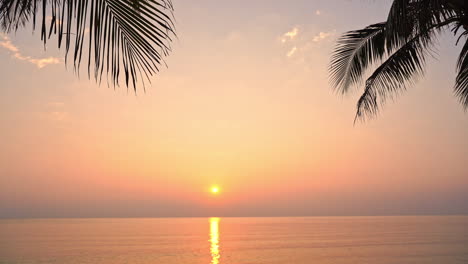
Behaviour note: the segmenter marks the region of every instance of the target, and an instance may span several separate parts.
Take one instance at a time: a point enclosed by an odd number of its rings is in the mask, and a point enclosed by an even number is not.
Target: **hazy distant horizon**
[[[260,205],[256,205],[251,208],[237,208],[231,209],[227,208],[221,209],[211,208],[191,207],[190,209],[178,206],[174,207],[177,212],[169,213],[167,211],[170,205],[158,206],[155,205],[153,210],[141,204],[137,204],[130,206],[117,207],[112,210],[105,210],[103,206],[99,206],[99,211],[90,211],[88,207],[86,210],[81,209],[74,212],[69,211],[74,209],[71,206],[67,211],[63,208],[57,208],[54,210],[47,210],[40,212],[26,208],[16,207],[9,210],[4,206],[0,212],[0,219],[26,219],[49,218],[198,218],[221,217],[336,217],[355,217],[378,216],[459,216],[468,215],[468,206],[464,204],[457,204],[452,201],[445,203],[440,203],[435,207],[432,200],[428,200],[424,203],[415,203],[412,208],[408,208],[404,209],[401,205],[389,203],[384,207],[380,207],[372,212],[369,205],[363,205],[360,210],[354,207],[343,209],[327,210],[322,208],[321,212],[303,214],[301,211],[307,210],[307,205],[301,205],[303,207],[289,208],[289,213],[283,213],[288,210],[283,207],[264,209],[268,207]],[[124,210],[131,207],[140,209],[131,211]],[[391,210],[391,207],[398,207],[398,209]],[[362,211],[362,213],[352,213],[357,211]],[[45,209],[43,205],[40,209]],[[162,208],[166,211],[158,210]],[[467,200],[460,199],[462,202]]]
[[[468,216],[468,212],[464,214],[427,214],[387,215],[261,215],[257,216],[253,215],[245,216],[224,216],[220,215],[192,216],[133,216],[129,217],[125,216],[113,216],[105,217],[107,216],[97,217],[89,216],[69,217],[65,216],[47,217],[0,217],[0,219],[7,220],[25,220],[32,219],[30,220],[51,219],[141,219],[164,218],[202,218],[206,219],[213,218],[315,218],[315,217],[319,218],[336,217],[340,218],[353,217],[359,218],[360,217],[412,217],[410,216],[419,217],[430,217],[459,216],[463,217]]]

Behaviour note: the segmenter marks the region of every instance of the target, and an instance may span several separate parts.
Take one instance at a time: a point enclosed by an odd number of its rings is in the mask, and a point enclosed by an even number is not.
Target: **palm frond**
[[[348,91],[350,86],[357,84],[361,81],[363,74],[369,65],[383,57],[385,53],[385,48],[384,44],[385,40],[385,23],[378,23],[360,30],[350,31],[341,36],[338,40],[332,56],[329,68],[331,80],[334,87],[344,93]]]
[[[0,0],[0,26],[3,31],[8,32],[15,30],[25,25],[28,21],[33,11],[33,0],[23,0],[19,1],[7,0]]]
[[[168,55],[171,50],[170,43],[175,35],[175,28],[172,15],[173,9],[171,0],[0,0],[0,22],[3,30],[8,31],[17,29],[32,19],[35,28],[36,22],[40,23],[41,37],[45,45],[52,34],[57,36],[58,48],[65,47],[65,57],[67,62],[69,53],[72,53],[74,69],[78,72],[83,59],[83,49],[88,57],[87,64],[88,76],[93,75],[96,80],[101,82],[104,70],[107,72],[107,77],[114,86],[118,86],[121,72],[123,72],[127,88],[130,83],[136,92],[138,81],[143,82],[159,71],[160,64],[164,64],[164,57]]]
[[[358,84],[361,81],[364,71],[374,62],[380,61],[385,55],[391,54],[417,35],[421,41],[431,41],[430,39],[422,40],[424,37],[431,38],[432,34],[425,34],[429,31],[439,30],[444,26],[448,25],[447,21],[453,22],[454,13],[453,9],[447,8],[444,0],[394,0],[386,22],[369,26],[363,29],[347,32],[338,39],[337,44],[333,52],[329,69],[331,82],[334,87],[344,93],[348,92],[350,86]]]
[[[364,29],[347,32],[340,38],[333,53],[329,68],[331,81],[334,87],[340,89],[342,93],[348,92],[351,85],[359,84],[365,71],[374,63],[378,62],[381,64],[366,81],[364,91],[357,104],[356,120],[362,120],[378,113],[380,107],[385,104],[388,99],[392,99],[416,81],[418,77],[424,74],[425,58],[431,53],[436,34],[449,27],[456,36],[460,29],[466,29],[458,38],[467,37],[468,19],[468,2],[464,0],[393,0],[386,22],[370,26]],[[455,87],[455,92],[464,106],[468,108],[468,53],[466,45],[460,56],[457,70],[458,74]]]
[[[431,30],[434,25],[438,25],[457,16],[456,10],[449,5],[447,0],[394,0],[387,19],[387,26],[388,30],[386,32],[387,41],[386,45],[389,50],[396,48],[404,44],[415,35]]]
[[[379,110],[379,106],[384,104],[388,98],[393,98],[406,88],[407,85],[413,83],[416,77],[424,74],[425,58],[429,51],[428,47],[431,45],[430,36],[416,36],[392,54],[382,65],[377,68],[371,76],[367,79],[364,92],[358,101],[357,106],[356,120],[376,115]]]
[[[468,109],[468,42],[465,42],[464,47],[463,47],[457,62],[457,73],[455,85],[454,90],[456,95],[459,99],[465,109]],[[465,32],[464,35],[467,36],[468,32]]]
[[[391,49],[400,46],[408,40],[413,33],[415,25],[414,22],[414,17],[411,10],[412,8],[410,7],[412,0],[394,0],[390,9],[387,19],[386,45]]]

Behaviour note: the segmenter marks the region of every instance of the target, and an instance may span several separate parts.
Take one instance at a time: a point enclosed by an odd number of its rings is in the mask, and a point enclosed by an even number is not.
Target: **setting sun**
[[[212,192],[210,193],[217,194],[221,191],[220,190],[218,186],[212,186],[210,191]]]

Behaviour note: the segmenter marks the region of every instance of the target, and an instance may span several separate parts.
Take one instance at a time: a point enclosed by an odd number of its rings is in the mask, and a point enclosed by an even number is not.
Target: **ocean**
[[[382,216],[380,217],[290,217],[268,218],[150,218],[66,219],[8,219],[0,220],[0,263],[9,263],[100,264],[283,264],[410,264],[447,264],[468,263],[468,216]]]

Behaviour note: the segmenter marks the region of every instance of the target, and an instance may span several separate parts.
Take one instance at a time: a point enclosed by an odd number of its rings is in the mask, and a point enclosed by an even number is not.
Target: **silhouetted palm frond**
[[[426,55],[429,51],[428,46],[431,44],[425,36],[416,36],[405,44],[389,57],[386,61],[382,63],[366,81],[365,90],[363,94],[358,101],[356,118],[363,118],[366,114],[375,115],[379,109],[379,104],[384,104],[388,97],[392,98],[406,88],[407,84],[412,82],[417,77],[423,75]]]
[[[436,38],[436,34],[450,26],[455,35],[460,34],[459,40],[464,39],[465,45],[460,56],[457,68],[458,74],[455,87],[455,92],[464,106],[468,108],[468,59],[466,41],[468,26],[468,1],[462,0],[394,0],[386,22],[373,25],[361,30],[350,31],[342,36],[338,41],[331,59],[330,68],[330,77],[333,85],[344,93],[349,92],[349,86],[358,84],[364,73],[372,64],[381,63],[366,82],[364,92],[358,101],[356,119],[364,119],[375,115],[379,111],[379,107],[386,102],[387,97],[393,98],[424,73],[424,68],[426,55],[432,51],[432,44]]]
[[[93,75],[96,80],[101,81],[104,70],[114,86],[119,84],[119,76],[123,71],[127,87],[131,83],[136,92],[136,83],[145,79],[156,73],[171,49],[170,42],[174,36],[173,7],[170,0],[28,0],[0,0],[0,27],[7,32],[23,27],[31,20],[34,28],[39,24],[42,39],[45,45],[52,34],[57,36],[58,48],[65,47],[66,57],[71,53],[75,70],[79,71],[83,56],[83,49],[87,58],[88,75]]]
[[[454,89],[456,94],[460,101],[463,105],[465,109],[468,109],[468,42],[465,42],[465,44],[462,50],[458,60],[457,67],[457,72],[455,88]]]
[[[364,70],[377,59],[381,59],[385,54],[385,47],[384,43],[385,39],[385,23],[380,23],[372,25],[360,30],[351,31],[345,34],[338,39],[336,48],[331,60],[329,70],[331,74],[331,79],[335,87],[339,89],[342,93],[346,93],[351,85],[356,85],[361,81]]]
[[[435,24],[436,25],[440,24],[456,16],[455,10],[449,6],[447,0],[394,0],[387,19],[387,47],[397,47],[403,45],[409,39],[413,37],[416,32],[426,32],[433,29]]]

